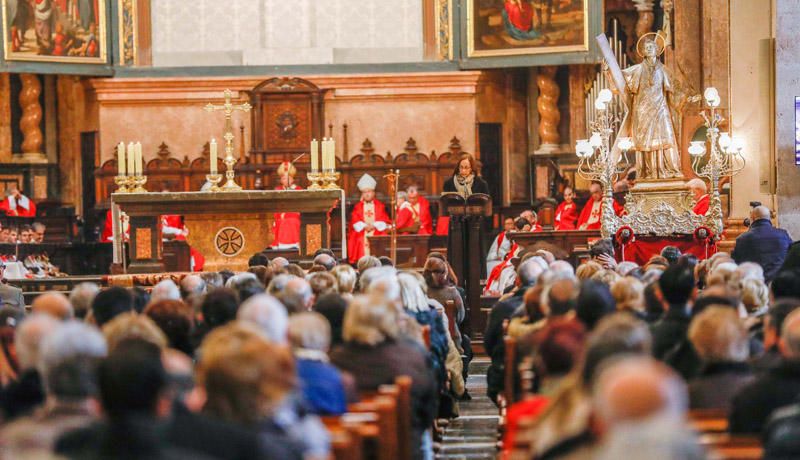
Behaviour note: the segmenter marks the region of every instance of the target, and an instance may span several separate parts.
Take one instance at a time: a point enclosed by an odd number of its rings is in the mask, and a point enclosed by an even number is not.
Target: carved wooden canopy
[[[309,150],[310,140],[324,137],[324,90],[307,80],[294,77],[275,77],[262,82],[249,92],[251,106],[252,128],[251,156],[256,163],[271,163],[291,160]]]

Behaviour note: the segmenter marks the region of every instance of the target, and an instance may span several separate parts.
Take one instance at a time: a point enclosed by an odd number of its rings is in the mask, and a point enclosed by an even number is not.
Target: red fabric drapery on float
[[[654,255],[660,254],[661,250],[666,246],[676,246],[684,254],[688,253],[697,256],[701,261],[717,252],[717,248],[715,244],[710,245],[706,252],[705,243],[699,242],[691,235],[670,237],[658,237],[637,235],[632,243],[626,245],[624,251],[625,261],[633,261],[642,266]],[[620,247],[615,247],[615,255],[619,263],[622,261],[622,252]]]

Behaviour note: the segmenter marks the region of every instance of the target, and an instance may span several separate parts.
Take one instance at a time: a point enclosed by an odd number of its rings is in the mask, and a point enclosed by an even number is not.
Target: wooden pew
[[[728,429],[728,415],[726,411],[721,409],[695,409],[689,411],[688,417],[691,427],[699,433],[725,433]]]
[[[397,400],[389,396],[380,395],[352,404],[348,408],[349,412],[373,414],[377,417],[375,423],[377,431],[374,435],[366,438],[366,458],[373,458],[377,460],[393,460],[398,458],[399,452],[399,445],[397,415]]]
[[[763,458],[763,447],[758,437],[733,435],[725,433],[711,433],[701,435],[700,440],[701,444],[712,453],[712,458],[724,460],[757,460]]]

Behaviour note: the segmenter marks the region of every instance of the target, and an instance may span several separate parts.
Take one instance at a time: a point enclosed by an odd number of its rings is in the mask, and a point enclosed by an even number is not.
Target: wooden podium
[[[127,267],[128,273],[153,273],[165,271],[164,254],[161,234],[160,215],[181,214],[189,231],[187,242],[205,257],[207,271],[226,269],[241,270],[246,269],[249,256],[268,247],[272,239],[270,223],[274,212],[301,212],[300,256],[311,258],[317,249],[330,247],[330,231],[327,214],[344,196],[343,190],[320,190],[258,191],[245,190],[234,192],[213,192],[115,193],[111,196],[114,221],[119,222],[118,215],[121,210],[130,217],[130,262]],[[119,270],[123,265],[123,245],[115,243],[114,264]],[[343,257],[346,257],[346,243],[342,241]]]
[[[448,259],[467,293],[468,303],[471,309],[478,309],[480,305],[481,289],[480,281],[482,268],[485,264],[485,253],[483,249],[483,227],[485,219],[492,216],[492,204],[491,197],[486,194],[474,194],[466,199],[455,193],[444,193],[440,199],[440,208],[442,216],[449,216],[448,249]]]

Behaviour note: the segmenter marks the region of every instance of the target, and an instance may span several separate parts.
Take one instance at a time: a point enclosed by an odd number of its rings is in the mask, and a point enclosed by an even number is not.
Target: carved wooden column
[[[21,88],[19,99],[20,105],[22,109],[22,115],[20,121],[20,129],[23,134],[23,141],[21,145],[22,153],[22,160],[27,162],[32,161],[46,161],[46,157],[42,151],[43,141],[43,136],[41,128],[41,124],[43,112],[40,102],[40,97],[42,89],[40,80],[35,74],[20,74]]]
[[[540,68],[536,77],[536,81],[539,93],[537,100],[537,107],[539,114],[539,124],[538,131],[540,139],[540,146],[536,153],[551,153],[559,150],[561,141],[558,129],[561,116],[557,105],[560,92],[559,86],[555,80],[555,75],[557,70],[557,66],[546,66]]]
[[[652,27],[654,22],[654,14],[653,10],[654,4],[654,0],[633,0],[638,12],[638,19],[635,28],[637,39],[647,33],[652,31]]]
[[[11,133],[11,111],[10,88],[10,76],[7,72],[0,74],[0,162],[6,162],[11,161],[12,140]]]

